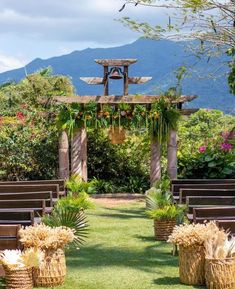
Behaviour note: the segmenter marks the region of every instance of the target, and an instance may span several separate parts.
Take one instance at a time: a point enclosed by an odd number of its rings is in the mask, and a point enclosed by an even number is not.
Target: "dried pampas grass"
[[[199,246],[204,244],[204,242],[212,236],[217,234],[220,231],[215,222],[208,222],[210,223],[198,224],[186,224],[180,225],[175,227],[172,233],[169,237],[168,242],[185,247],[195,246],[199,245]]]
[[[23,244],[25,248],[33,248],[31,247],[38,248],[43,250],[50,249],[56,249],[60,248],[63,249],[66,245],[74,240],[75,236],[73,230],[69,228],[65,227],[56,227],[52,228],[43,224],[39,224],[41,225],[31,226],[27,227],[19,231],[20,241]]]

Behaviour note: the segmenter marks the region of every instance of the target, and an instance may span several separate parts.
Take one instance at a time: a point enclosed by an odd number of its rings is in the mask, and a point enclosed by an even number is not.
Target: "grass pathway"
[[[153,228],[152,221],[146,218],[144,214],[144,204],[139,202],[133,202],[135,203],[105,208],[98,204],[96,209],[88,212],[88,217],[90,228],[89,237],[85,245],[78,251],[71,251],[67,253],[67,257],[68,275],[65,284],[59,288],[68,289],[150,289],[156,288],[160,289],[175,288],[179,289],[186,288],[203,288],[201,287],[184,286],[179,283],[178,274],[178,262],[177,258],[171,255],[171,245],[163,242],[156,242],[153,237]]]
[[[105,208],[99,203],[95,209],[87,212],[90,228],[89,236],[86,243],[78,250],[68,251],[66,254],[67,258],[67,276],[65,284],[56,288],[67,289],[166,289],[170,288],[175,289],[180,289],[205,288],[200,286],[185,286],[180,284],[178,276],[178,262],[177,257],[172,257],[171,252],[172,246],[163,242],[156,242],[153,237],[153,222],[145,217],[143,202],[133,202],[125,204],[119,204],[116,206],[111,206],[105,203]],[[4,282],[0,285],[0,289],[5,289]]]

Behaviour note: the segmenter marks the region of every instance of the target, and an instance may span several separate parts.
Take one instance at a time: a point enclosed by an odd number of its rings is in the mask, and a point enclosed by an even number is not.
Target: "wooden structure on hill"
[[[54,100],[59,103],[77,103],[84,104],[93,101],[99,105],[106,104],[115,105],[119,103],[127,103],[133,106],[137,104],[145,104],[151,106],[151,104],[161,96],[145,95],[128,95],[128,90],[129,84],[143,84],[152,79],[152,77],[129,77],[129,66],[137,62],[137,59],[96,59],[96,63],[103,66],[103,77],[81,77],[81,80],[91,85],[104,85],[104,95],[98,96],[92,96],[54,97]],[[69,162],[69,140],[66,132],[64,130],[61,134],[59,146],[59,169],[61,178],[68,178],[70,174],[70,167],[72,175],[73,173],[79,174],[84,180],[87,180],[87,137],[85,128],[83,128],[75,134],[71,142],[71,166]],[[151,184],[160,179],[161,175],[161,145],[156,141],[151,143],[151,159],[150,180]],[[173,179],[177,177],[177,134],[175,131],[171,131],[168,143],[168,170],[169,176]],[[123,80],[123,95],[119,96],[109,95],[109,79]],[[197,96],[180,96],[175,102],[181,113],[187,115],[197,111],[197,109],[182,109],[183,103],[194,100]]]

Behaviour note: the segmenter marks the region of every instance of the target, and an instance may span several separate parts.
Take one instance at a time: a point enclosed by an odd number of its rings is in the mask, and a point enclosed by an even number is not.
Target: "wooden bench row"
[[[53,180],[42,180],[24,181],[2,181],[1,180],[0,185],[59,185],[59,190],[60,192],[64,192],[65,190],[65,183],[64,179],[55,179]]]
[[[187,204],[188,210],[188,219],[196,223],[202,223],[206,221],[215,220],[219,225],[225,229],[229,229],[234,235],[235,231],[235,179],[188,179],[182,180],[172,180],[171,185],[172,192],[174,197],[175,201],[181,204]]]
[[[0,224],[14,224],[29,225],[34,224],[35,220],[44,215],[51,212],[53,205],[58,199],[65,191],[64,184],[64,180],[42,180],[38,181],[27,181],[5,182],[0,182]]]
[[[190,185],[190,189],[191,187],[191,185],[208,185],[227,184],[235,184],[235,179],[175,179],[171,180],[171,191],[174,192],[179,192],[179,190],[181,187],[187,185],[185,186]]]

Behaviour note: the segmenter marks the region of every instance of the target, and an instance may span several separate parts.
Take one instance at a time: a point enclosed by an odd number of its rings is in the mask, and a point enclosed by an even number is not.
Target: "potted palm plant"
[[[175,225],[182,222],[184,215],[185,207],[179,206],[173,203],[172,195],[168,188],[170,183],[168,178],[157,183],[156,186],[147,191],[146,202],[146,213],[150,218],[154,220],[154,231],[156,240],[164,241],[168,240],[169,235],[171,234]]]

